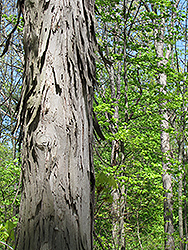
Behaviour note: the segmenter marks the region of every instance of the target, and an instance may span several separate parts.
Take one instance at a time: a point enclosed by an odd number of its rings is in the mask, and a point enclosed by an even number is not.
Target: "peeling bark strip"
[[[23,130],[22,163],[23,181],[23,189],[20,213],[20,226],[18,250],[72,250],[83,249],[88,250],[92,249],[92,229],[94,178],[91,141],[92,141],[92,88],[94,81],[95,67],[93,55],[94,24],[93,20],[94,6],[93,0],[45,0],[41,1],[35,0],[25,0],[25,9],[24,13],[25,25],[25,76],[19,110],[20,123]]]

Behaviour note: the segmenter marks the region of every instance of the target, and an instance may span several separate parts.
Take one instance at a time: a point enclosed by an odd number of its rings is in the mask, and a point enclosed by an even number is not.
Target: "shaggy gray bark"
[[[93,56],[93,47],[94,31],[93,14],[94,6],[93,0],[45,0],[41,1],[33,0],[25,0],[24,8],[25,29],[24,33],[25,53],[25,77],[22,92],[19,115],[23,133],[22,158],[23,190],[20,211],[19,240],[18,250],[61,250],[92,249],[92,230],[94,179],[91,142],[92,138],[92,118],[91,114],[92,102],[92,89],[95,71],[95,66]]]

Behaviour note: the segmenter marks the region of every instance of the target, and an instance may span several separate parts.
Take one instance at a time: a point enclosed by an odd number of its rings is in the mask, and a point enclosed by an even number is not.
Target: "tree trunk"
[[[167,131],[169,128],[169,116],[166,107],[167,102],[162,97],[161,104],[161,117],[162,115],[161,123],[161,149],[163,156],[162,164],[163,170],[162,178],[164,191],[164,222],[165,244],[165,250],[171,250],[175,249],[173,233],[174,233],[173,218],[173,202],[172,183],[171,174],[169,173],[170,167],[169,157],[170,147],[170,141],[169,134]],[[164,54],[164,46],[165,22],[163,17],[159,28],[155,30],[155,46],[157,57],[161,59],[158,64],[158,67],[165,67],[169,59],[171,51],[171,46],[168,44],[166,50]],[[166,90],[165,90],[167,83],[167,78],[166,73],[159,73],[159,77],[158,80],[161,87],[161,92],[164,97],[166,96]]]
[[[112,195],[113,196],[112,213],[113,218],[112,223],[112,231],[113,245],[113,249],[125,249],[125,242],[124,221],[124,212],[125,200],[123,195],[124,191],[124,185],[120,186],[120,184],[118,189],[113,190]],[[110,68],[109,74],[110,78],[111,96],[112,100],[116,100],[115,102],[117,105],[114,106],[114,112],[113,117],[116,121],[116,125],[111,128],[114,134],[117,132],[116,129],[118,130],[119,112],[119,107],[118,105],[120,98],[120,81],[121,67],[119,61],[118,64],[117,78],[115,81],[115,78],[113,64]],[[119,163],[117,162],[119,154],[120,142],[116,140],[113,140],[112,142],[111,161],[111,165],[114,166],[118,165]],[[117,88],[117,92],[116,94],[116,90]]]
[[[183,238],[184,238],[183,229],[183,202],[182,198],[183,192],[183,176],[182,172],[183,168],[182,169],[183,163],[183,149],[184,145],[183,145],[184,140],[180,141],[182,140],[180,138],[178,154],[179,154],[179,170],[180,174],[179,179],[178,197],[179,203],[178,211],[179,219],[179,232],[180,242],[179,249],[182,250],[184,249]]]
[[[162,129],[161,136],[161,148],[163,155],[164,155],[162,164],[163,166],[163,172],[162,177],[164,192],[164,223],[165,243],[165,250],[171,250],[175,249],[174,246],[174,240],[173,235],[174,231],[173,220],[173,203],[172,182],[171,175],[172,174],[168,173],[169,169],[168,157],[166,157],[170,149],[169,144],[169,134],[164,130],[168,129],[168,124],[167,120],[162,120],[162,126],[161,124]],[[167,119],[169,117],[165,114],[162,116]]]
[[[65,1],[47,0],[40,1],[34,0],[26,0],[24,8],[25,29],[24,33],[25,59],[25,75],[22,92],[19,115],[23,132],[22,158],[23,190],[20,211],[19,240],[18,250],[61,250],[92,249],[92,234],[94,179],[92,152],[92,118],[91,114],[92,102],[92,88],[94,80],[95,68],[93,56],[94,23],[93,18],[94,4],[92,0]]]
[[[188,250],[188,234],[187,219],[187,202],[185,198],[184,203],[184,217],[185,237],[186,242],[185,243],[185,250]],[[184,193],[185,197],[187,197],[186,194],[187,196],[186,188],[187,184],[186,186],[186,178],[185,167],[184,170]]]

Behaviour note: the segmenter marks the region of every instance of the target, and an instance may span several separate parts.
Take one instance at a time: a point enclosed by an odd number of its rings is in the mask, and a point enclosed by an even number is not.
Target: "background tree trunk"
[[[178,209],[179,221],[179,232],[180,242],[179,249],[182,250],[184,249],[184,245],[183,241],[184,236],[183,229],[183,202],[182,198],[183,192],[183,173],[182,175],[183,168],[183,164],[184,144],[184,140],[182,139],[180,139],[179,144],[178,157],[179,163],[179,167],[178,167],[180,174],[179,178],[178,191],[178,195],[179,205]]]
[[[72,0],[68,1],[46,1],[26,0],[24,9],[25,29],[24,33],[25,53],[25,75],[20,106],[21,123],[23,130],[22,164],[23,180],[23,189],[20,212],[20,227],[18,249],[22,250],[77,249],[92,249],[92,230],[94,179],[91,142],[92,138],[92,121],[91,117],[92,99],[92,88],[94,79],[95,69],[93,54],[94,25],[93,20],[93,1]]]
[[[174,233],[173,216],[173,203],[172,180],[170,172],[169,174],[170,166],[169,158],[170,148],[170,141],[169,134],[167,131],[169,128],[169,115],[166,107],[167,103],[166,99],[166,93],[167,77],[166,73],[159,73],[158,81],[161,87],[160,91],[162,95],[161,106],[161,149],[163,157],[162,164],[163,171],[162,178],[163,185],[164,191],[164,222],[165,244],[165,250],[171,250],[175,249],[173,233]],[[158,67],[164,68],[169,60],[170,54],[172,50],[171,45],[167,45],[167,47],[165,50],[164,37],[165,31],[164,27],[165,25],[165,21],[163,17],[158,29],[155,30],[155,48],[157,56],[162,60],[158,63]],[[153,12],[155,9],[153,6]],[[166,53],[165,55],[164,50]]]

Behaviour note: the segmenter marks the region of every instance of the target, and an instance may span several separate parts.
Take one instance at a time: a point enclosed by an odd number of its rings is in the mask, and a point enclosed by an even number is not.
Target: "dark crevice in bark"
[[[91,82],[93,78],[92,72],[91,74],[90,64],[88,59],[87,57],[87,61],[88,75]]]
[[[71,77],[70,64],[68,56],[67,59],[67,68],[70,79],[71,82],[72,75]]]
[[[80,56],[80,54],[78,46],[76,45],[77,60],[79,71],[80,76],[82,83],[83,92],[83,96],[86,97],[86,84],[87,86],[86,80],[84,74],[83,64],[82,59]]]
[[[57,80],[55,72],[54,67],[52,67],[52,70],[54,78],[55,83],[56,95],[57,93],[60,97],[61,96],[62,90],[60,87],[60,86],[57,82]]]
[[[31,165],[29,161],[28,162],[29,171],[31,172]]]
[[[88,14],[85,7],[85,3],[84,0],[82,0],[83,7],[83,11],[85,19],[86,25],[88,31],[89,33],[89,28],[88,25],[89,27],[88,22]]]
[[[69,25],[68,21],[65,21],[66,25],[66,29],[69,29]]]
[[[40,201],[37,206],[35,212],[35,216],[37,216],[41,210],[42,205],[42,201]]]
[[[44,85],[42,90],[42,94],[43,94],[45,89],[45,85]]]
[[[28,124],[32,116],[32,113],[34,108],[32,107],[33,108],[28,108],[27,113],[26,120],[27,125]]]
[[[26,94],[24,99],[24,103],[28,102],[26,101],[32,96],[30,95],[35,95],[35,88],[37,84],[37,81],[36,76],[35,78],[32,82],[32,86],[30,90],[29,88],[29,84],[27,85]]]
[[[55,5],[54,4],[51,10],[52,14],[55,8]]]
[[[72,96],[72,92],[71,94],[72,90],[72,88],[70,86],[69,90],[69,94],[70,98],[72,101],[72,103],[74,110],[77,110],[77,108],[75,104],[74,100]]]
[[[41,63],[39,71],[40,69],[40,74],[42,72],[42,68],[43,68],[46,56],[46,54],[48,49],[51,33],[51,28],[50,28],[47,40],[45,49],[43,53],[41,59]]]
[[[90,27],[90,33],[93,38],[94,42],[95,40],[95,32],[94,23],[91,13],[90,15],[91,24]]]
[[[38,53],[39,43],[38,37],[33,31],[32,35],[33,33],[31,40],[30,38],[30,43],[28,45],[29,52],[31,52],[32,50],[32,52],[36,58],[38,57]]]
[[[81,42],[83,46],[83,50],[84,49],[85,43],[82,35],[81,28],[80,29],[80,34]]]
[[[74,90],[75,96],[77,98],[78,97],[77,92],[77,84],[76,73],[74,72],[76,72],[75,68],[74,63],[70,57],[70,62],[67,60],[68,70],[70,78],[70,83],[72,79],[73,76],[74,80],[73,82],[74,86]],[[72,68],[72,72],[70,69],[70,64],[71,62]],[[76,106],[75,109],[76,111]],[[72,90],[72,87],[71,88]]]
[[[41,35],[41,34],[43,26],[43,21],[42,21],[39,33],[39,38]],[[45,29],[45,33],[47,31],[46,27]]]
[[[29,133],[28,131],[29,135],[32,135],[30,134],[36,130],[40,119],[41,105],[39,105],[36,115],[32,120],[32,121],[29,120],[28,124],[30,121],[29,129]]]
[[[30,237],[28,240],[28,249],[30,249]]]
[[[73,68],[74,74],[73,78],[74,76],[74,85],[75,97],[78,98],[77,91],[77,82],[76,75],[74,70],[74,66]]]
[[[33,138],[31,138],[29,146],[29,150],[31,151],[33,147]]]
[[[37,161],[37,157],[34,147],[32,150],[32,156],[35,164]]]
[[[67,250],[71,250],[69,246],[70,244],[70,238],[68,237],[68,241],[67,238],[67,237],[64,237],[65,242],[67,247]],[[67,228],[66,232],[67,230],[66,235],[67,236],[70,236],[69,235],[69,231],[67,227],[66,230]]]
[[[75,32],[75,27],[74,18],[74,14],[72,12],[72,23],[73,29]],[[73,45],[74,45],[74,44],[73,43]]]
[[[44,1],[43,6],[44,11],[48,9],[50,2],[50,0],[46,1]]]
[[[32,62],[30,66],[30,70],[31,74],[30,72],[31,76],[31,79],[33,79],[34,66]]]

